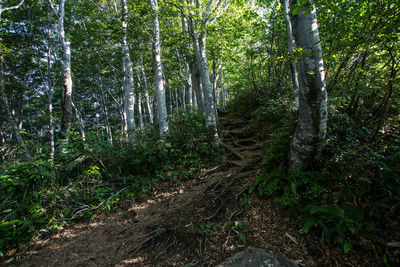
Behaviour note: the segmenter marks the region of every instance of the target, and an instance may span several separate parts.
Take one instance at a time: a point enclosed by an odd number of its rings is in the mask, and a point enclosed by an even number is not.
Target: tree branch
[[[10,10],[19,8],[24,2],[24,0],[20,0],[22,1],[18,4],[14,6],[10,7],[2,8],[1,11],[2,12]]]

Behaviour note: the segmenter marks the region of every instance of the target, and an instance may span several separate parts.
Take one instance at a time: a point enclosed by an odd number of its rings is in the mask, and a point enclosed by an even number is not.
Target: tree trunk
[[[129,49],[127,39],[127,19],[128,13],[127,0],[121,0],[122,26],[123,39],[122,40],[123,67],[124,78],[123,81],[124,111],[126,122],[126,129],[131,143],[135,142],[134,141],[134,131],[136,127],[135,125],[134,112],[135,97],[134,90],[134,85],[132,65],[131,59],[129,53]]]
[[[191,64],[189,64],[189,61],[186,55],[184,58],[184,64],[186,75],[187,84],[186,91],[187,91],[184,101],[185,99],[185,103],[190,106],[190,109],[193,105],[193,90],[192,83],[193,85],[192,78]],[[181,17],[182,25],[182,30],[185,35],[186,37],[188,33],[187,22],[186,18],[182,15]]]
[[[18,128],[18,124],[15,118],[12,113],[9,105],[7,96],[5,90],[4,78],[3,71],[3,59],[0,58],[0,101],[5,111],[7,119],[9,122],[11,126],[12,131],[18,143],[22,148],[23,149],[27,159],[31,159],[31,157],[27,146],[25,142],[22,137]]]
[[[112,130],[109,119],[107,106],[106,105],[105,96],[104,92],[103,87],[104,86],[100,85],[101,92],[102,108],[105,115],[106,123],[106,129],[108,142],[111,144],[113,143],[113,139]]]
[[[295,43],[293,38],[292,27],[291,22],[289,16],[289,0],[281,0],[281,4],[283,5],[284,10],[284,14],[287,32],[288,46],[289,55],[292,56],[293,53],[295,48]],[[295,61],[294,59],[289,59],[291,72],[292,76],[292,83],[294,91],[295,105],[296,109],[300,108],[299,107],[299,86],[298,75],[296,66]]]
[[[62,62],[63,72],[63,84],[64,88],[62,106],[61,132],[64,144],[69,144],[69,132],[71,123],[72,111],[72,107],[71,103],[72,99],[72,85],[73,87],[71,72],[71,56],[70,41],[66,38],[64,26],[65,8],[65,0],[60,0],[58,8],[58,12],[54,8],[53,3],[49,0],[55,14],[58,18],[59,40],[63,49],[63,58]]]
[[[144,128],[143,119],[142,110],[142,106],[141,104],[142,100],[141,93],[137,91],[136,94],[137,103],[138,119],[138,127],[139,129],[143,129]]]
[[[149,95],[147,78],[145,73],[143,65],[142,58],[140,58],[140,65],[141,73],[144,85],[145,93],[144,92],[146,104],[146,108],[148,115],[150,124],[153,124],[153,115],[151,107],[151,100]]]
[[[200,91],[201,90],[200,85],[201,87],[200,78],[200,73],[199,73],[197,64],[193,61],[192,61],[190,70],[191,70],[192,85],[193,93],[193,99],[194,106],[198,107],[201,112],[205,111],[204,110],[203,105],[203,99],[202,95]]]
[[[152,21],[153,29],[152,49],[154,77],[156,90],[157,119],[158,124],[161,138],[165,138],[169,133],[167,118],[167,112],[165,94],[165,86],[163,82],[163,74],[161,58],[161,43],[159,23],[158,16],[158,4],[157,0],[149,0],[149,3],[154,13]]]
[[[193,36],[193,42],[196,59],[199,70],[203,88],[204,98],[204,111],[206,118],[206,125],[208,129],[211,140],[216,144],[220,144],[217,127],[217,121],[215,111],[215,106],[212,87],[211,83],[206,52],[206,32],[199,34],[193,31],[192,38]]]
[[[50,149],[50,159],[52,164],[54,163],[55,145],[54,125],[53,120],[53,100],[54,90],[53,85],[50,79],[51,73],[51,49],[49,44],[47,54],[47,66],[46,85],[47,89],[48,105],[49,119]],[[50,30],[48,31],[49,35],[50,35]]]
[[[289,158],[289,172],[298,170],[306,163],[311,163],[319,159],[321,148],[326,135],[327,125],[327,96],[324,73],[323,61],[317,22],[316,10],[311,1],[308,1],[311,11],[306,15],[306,10],[300,10],[297,15],[292,15],[292,22],[295,41],[297,46],[307,52],[307,55],[303,55],[299,60],[298,64],[299,78],[299,100],[298,121],[296,130],[292,139]],[[293,0],[290,4],[294,5]]]
[[[84,123],[80,115],[78,110],[73,102],[71,102],[72,107],[74,110],[74,111],[78,125],[80,134],[81,134],[82,140],[83,141],[85,142],[86,141],[86,137],[84,129]]]

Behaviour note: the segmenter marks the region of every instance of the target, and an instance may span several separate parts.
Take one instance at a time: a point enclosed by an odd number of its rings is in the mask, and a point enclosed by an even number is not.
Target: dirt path
[[[299,234],[297,224],[275,210],[271,199],[260,199],[254,192],[250,194],[244,185],[253,184],[259,171],[258,162],[262,159],[263,151],[257,139],[247,134],[244,129],[246,122],[239,119],[224,119],[224,143],[230,152],[226,164],[210,166],[195,179],[184,182],[180,187],[163,184],[157,186],[145,200],[127,207],[115,213],[100,214],[96,215],[93,223],[76,225],[54,236],[45,242],[38,243],[38,250],[29,251],[30,256],[17,265],[24,266],[213,266],[248,245],[265,248],[272,251],[281,253],[305,266],[318,265],[314,258],[319,257],[321,264],[324,255],[321,249],[310,250],[309,242],[304,235]]]

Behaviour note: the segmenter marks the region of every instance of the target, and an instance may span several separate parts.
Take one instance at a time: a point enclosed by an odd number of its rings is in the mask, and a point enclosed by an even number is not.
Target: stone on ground
[[[297,267],[298,265],[292,261],[287,259],[279,253],[271,253],[263,249],[255,248],[251,247],[247,247],[245,250],[238,253],[229,258],[222,263],[215,267]]]

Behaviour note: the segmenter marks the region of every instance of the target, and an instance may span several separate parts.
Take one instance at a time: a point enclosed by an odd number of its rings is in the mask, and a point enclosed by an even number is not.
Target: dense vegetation
[[[329,244],[341,246],[345,254],[353,249],[362,249],[375,254],[378,265],[399,263],[388,257],[386,243],[399,241],[400,229],[400,85],[399,81],[400,21],[400,4],[392,1],[314,1],[317,11],[328,98],[328,130],[317,160],[306,161],[300,169],[288,172],[291,142],[298,120],[294,96],[290,63],[311,55],[299,48],[289,52],[282,1],[219,1],[230,4],[221,8],[213,23],[212,15],[203,25],[199,14],[178,1],[159,1],[159,12],[145,1],[128,1],[127,32],[128,53],[132,59],[135,96],[133,127],[128,127],[125,108],[126,66],[122,40],[125,31],[121,27],[120,2],[112,0],[92,1],[66,1],[65,30],[71,43],[71,61],[73,85],[71,123],[66,143],[63,127],[64,98],[63,54],[59,39],[58,19],[54,16],[48,1],[26,0],[17,8],[0,14],[1,62],[0,181],[0,257],[13,248],[23,249],[32,237],[48,233],[69,223],[89,218],[99,209],[115,209],[122,199],[131,200],[141,196],[155,183],[166,181],[177,183],[194,177],[209,161],[223,158],[208,115],[218,109],[224,109],[251,122],[249,129],[264,141],[266,155],[261,164],[263,170],[252,188],[263,196],[272,196],[277,204],[297,219],[304,232],[319,235]],[[154,14],[159,14],[162,42],[162,59],[169,132],[165,137],[160,129],[157,80],[154,69]],[[193,45],[206,31],[207,40],[206,52],[214,106],[207,107],[207,97],[203,98],[197,92],[206,85],[198,82],[206,77],[192,71],[198,56]],[[309,11],[311,1],[292,1],[291,16]],[[2,7],[17,5],[20,1],[5,1]],[[204,6],[211,1],[200,1]]]

